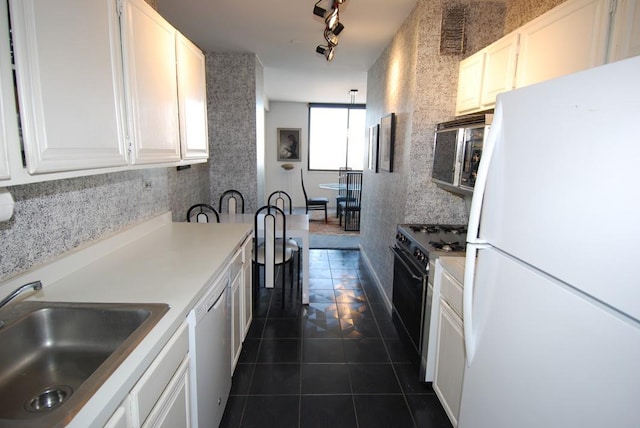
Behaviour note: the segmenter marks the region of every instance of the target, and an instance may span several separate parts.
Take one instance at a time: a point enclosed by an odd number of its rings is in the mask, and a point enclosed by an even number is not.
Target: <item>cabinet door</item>
[[[609,21],[609,0],[569,0],[520,28],[520,47],[516,75],[516,86],[521,87],[604,64],[606,56]]]
[[[465,361],[463,327],[462,321],[451,308],[444,299],[440,299],[440,305],[435,372],[433,387],[454,427],[457,426],[462,388],[462,381]]]
[[[8,37],[0,37],[0,180],[10,178],[10,171],[8,159],[9,129],[8,131],[9,121],[16,120],[15,116],[12,117],[8,108],[13,101],[13,83],[11,78],[12,72],[10,61],[11,55]],[[8,34],[8,12],[6,2],[0,2],[0,34]],[[15,140],[14,144],[18,144]]]
[[[124,57],[125,83],[127,91],[132,149],[131,160],[133,164],[161,163],[180,159],[175,38],[176,30],[143,0],[126,0],[122,22],[122,33]]]
[[[640,55],[640,1],[636,0],[618,0],[614,18],[611,38],[609,48],[609,57],[608,62],[611,62],[635,56]]]
[[[483,78],[480,104],[483,109],[487,109],[494,106],[498,94],[514,88],[515,72],[518,43],[518,33],[513,33],[495,42],[483,50],[485,54]]]
[[[37,173],[127,165],[125,141],[121,56],[116,0],[77,1],[73,0],[10,0],[10,8],[18,97],[28,172]]]
[[[189,349],[187,324],[183,323],[161,351],[135,386],[131,390],[128,402],[130,418],[134,426],[140,426],[148,420],[154,412],[157,413],[157,405],[163,401],[163,395],[173,381],[176,372],[182,365]]]
[[[244,303],[243,318],[243,340],[246,336],[251,324],[252,318],[253,300],[252,277],[252,238],[248,238],[243,247],[243,285],[244,289],[243,298]]]
[[[113,414],[104,426],[104,428],[128,428],[126,413],[124,406],[120,406]]]
[[[231,374],[233,374],[237,362],[240,355],[244,329],[242,319],[243,321],[242,312],[243,307],[242,296],[243,291],[242,280],[242,273],[240,270],[231,284],[231,290],[232,308],[231,315],[232,321],[231,336],[231,361],[232,365],[231,370]]]
[[[485,55],[483,50],[477,53],[461,61],[459,68],[459,77],[456,110],[456,115],[464,114],[476,110],[480,108],[480,103]]]
[[[201,50],[180,33],[176,33],[176,42],[177,64],[180,134],[182,159],[207,159],[209,154],[207,132],[207,110],[205,64],[205,57]]]
[[[188,372],[189,366],[189,359],[187,355],[183,361],[157,403],[149,417],[141,428],[168,428],[183,427],[187,428],[191,426],[190,409],[189,384]]]

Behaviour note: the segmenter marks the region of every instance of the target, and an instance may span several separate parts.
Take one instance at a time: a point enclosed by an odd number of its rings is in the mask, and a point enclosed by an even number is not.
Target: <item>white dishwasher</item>
[[[189,328],[190,380],[192,428],[202,428],[217,427],[222,418],[231,387],[231,350],[230,335],[231,323],[230,310],[227,299],[229,280],[229,272],[225,272],[209,289],[187,317]]]

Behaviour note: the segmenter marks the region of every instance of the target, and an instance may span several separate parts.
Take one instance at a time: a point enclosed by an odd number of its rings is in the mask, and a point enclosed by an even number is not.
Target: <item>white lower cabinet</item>
[[[190,422],[189,393],[189,358],[186,356],[169,384],[163,393],[142,427],[145,428],[168,428],[187,427],[191,426]]]
[[[243,339],[246,337],[252,321],[253,300],[252,275],[252,239],[250,236],[243,245],[243,283],[244,293],[243,300],[244,304],[243,317]]]
[[[437,260],[435,266],[435,281],[439,283],[440,292],[437,325],[435,370],[433,388],[454,427],[456,427],[459,414],[465,359],[464,335],[462,313],[462,305],[464,266],[464,258],[450,257],[444,257]]]
[[[440,304],[439,323],[437,343],[438,350],[436,360],[435,375],[433,387],[454,427],[457,426],[462,388],[462,381],[465,361],[463,327],[462,320],[442,298]]]
[[[128,410],[128,426],[132,428],[145,427],[191,427],[190,408],[189,379],[188,374],[189,365],[188,350],[188,329],[185,321],[163,349],[131,391],[126,401]]]
[[[243,323],[243,299],[244,289],[242,285],[243,274],[242,265],[242,250],[239,250],[232,264],[230,288],[231,288],[231,375],[233,374],[236,365],[239,358],[242,347],[243,335],[244,330]]]
[[[113,413],[111,417],[104,426],[104,428],[129,428],[129,425],[127,421],[126,409],[124,403]]]
[[[232,326],[231,330],[232,358],[231,374],[234,371],[242,349],[242,343],[245,338],[251,323],[252,317],[252,280],[251,273],[252,259],[251,255],[252,249],[252,238],[250,237],[245,241],[232,262],[231,291],[231,312]]]

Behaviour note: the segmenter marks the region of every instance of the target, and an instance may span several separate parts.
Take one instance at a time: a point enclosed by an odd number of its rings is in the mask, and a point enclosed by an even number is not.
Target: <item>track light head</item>
[[[324,32],[324,35],[325,39],[330,47],[333,46],[337,46],[339,41],[339,40],[338,36],[327,28],[326,28]]]
[[[344,25],[341,23],[339,21],[333,30],[332,33],[337,36],[344,30]]]
[[[322,18],[324,18],[326,14],[327,10],[319,6],[318,5],[319,1],[314,7],[313,12],[313,14]]]
[[[332,46],[328,46],[318,45],[316,48],[316,52],[322,55],[326,58],[327,61],[331,61],[333,59],[334,55],[334,47]]]

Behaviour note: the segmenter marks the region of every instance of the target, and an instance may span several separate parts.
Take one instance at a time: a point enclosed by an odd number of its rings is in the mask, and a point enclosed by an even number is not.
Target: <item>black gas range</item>
[[[433,300],[440,298],[434,295],[434,286],[429,274],[429,264],[441,256],[464,256],[465,252],[467,227],[463,225],[415,224],[399,224],[397,228],[396,243],[391,249],[394,255],[393,293],[392,297],[393,311],[393,319],[397,326],[405,331],[410,343],[415,349],[421,361],[419,377],[421,381],[432,381],[431,375],[434,362],[429,360],[428,355],[429,342],[434,340],[429,337]]]
[[[452,256],[456,255],[463,256],[465,252],[466,243],[467,225],[435,224],[398,224],[395,244],[410,254],[414,260],[428,271],[429,258],[436,258],[439,256],[447,255]]]

